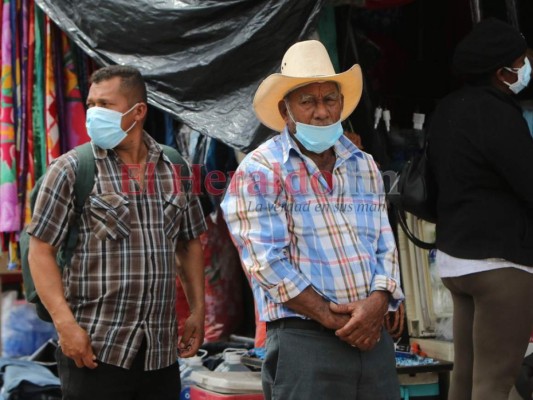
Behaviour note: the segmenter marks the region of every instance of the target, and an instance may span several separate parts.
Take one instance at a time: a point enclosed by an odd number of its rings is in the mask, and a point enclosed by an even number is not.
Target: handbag
[[[426,249],[431,249],[435,248],[435,243],[431,243],[425,242],[416,237],[410,230],[407,224],[405,212],[408,212],[419,218],[430,222],[435,223],[437,219],[436,205],[437,199],[437,186],[433,175],[430,168],[427,155],[428,143],[426,138],[422,149],[414,154],[404,165],[388,193],[387,198],[394,207],[397,216],[398,222],[408,238],[417,246]]]

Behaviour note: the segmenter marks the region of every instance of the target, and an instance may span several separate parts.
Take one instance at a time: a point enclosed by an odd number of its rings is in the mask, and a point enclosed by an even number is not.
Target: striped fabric
[[[222,206],[229,229],[239,250],[244,267],[251,277],[254,294],[262,321],[267,321],[296,316],[302,317],[282,304],[299,294],[310,285],[327,300],[342,304],[366,298],[373,290],[388,290],[394,299],[391,304],[392,309],[404,297],[399,284],[399,268],[394,238],[388,220],[381,175],[372,158],[358,149],[344,136],[334,146],[337,158],[332,177],[334,187],[330,190],[326,179],[313,162],[300,152],[296,144],[285,129],[281,134],[266,142],[246,157],[238,168],[227,190]]]
[[[175,252],[177,241],[196,238],[207,229],[197,197],[174,190],[172,165],[155,141],[145,133],[145,141],[149,146],[145,191],[141,191],[137,183],[127,178],[136,172],[133,166],[126,170],[114,152],[94,147],[97,170],[96,183],[86,203],[82,214],[78,247],[74,253],[70,267],[65,269],[63,280],[66,298],[79,324],[89,333],[95,353],[100,361],[128,369],[145,336],[147,341],[145,370],[163,369],[177,361],[177,334],[175,310],[176,286],[176,269]],[[33,218],[28,230],[30,234],[54,246],[59,246],[65,239],[69,219],[73,218],[73,185],[77,163],[76,153],[72,151],[60,157],[50,166],[38,197]]]

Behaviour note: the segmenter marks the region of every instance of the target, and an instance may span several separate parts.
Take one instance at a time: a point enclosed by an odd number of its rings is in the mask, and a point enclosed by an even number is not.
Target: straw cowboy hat
[[[254,97],[253,106],[258,119],[266,126],[278,132],[284,129],[285,123],[278,109],[278,103],[286,94],[299,87],[312,83],[330,81],[337,82],[344,97],[344,105],[340,120],[345,120],[353,111],[359,102],[362,91],[362,75],[360,67],[356,64],[343,73],[336,74],[326,49],[321,42],[314,40],[309,40],[296,43],[288,49],[283,58],[281,65],[281,73],[276,73],[269,76],[260,84]]]

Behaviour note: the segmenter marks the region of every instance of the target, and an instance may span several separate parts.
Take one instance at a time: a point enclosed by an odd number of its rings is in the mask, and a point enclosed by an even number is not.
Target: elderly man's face
[[[326,82],[322,83],[313,83],[294,90],[286,98],[291,113],[295,121],[310,125],[321,126],[330,125],[339,121],[343,107],[343,96],[339,91],[335,82]],[[291,133],[295,133],[295,124],[288,114],[286,103],[282,100],[279,104],[279,111],[287,124]]]

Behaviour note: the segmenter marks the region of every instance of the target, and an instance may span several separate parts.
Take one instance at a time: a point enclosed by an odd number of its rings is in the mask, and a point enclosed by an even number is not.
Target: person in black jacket
[[[429,160],[438,186],[437,263],[444,285],[451,290],[454,306],[454,344],[455,362],[449,397],[454,400],[507,399],[520,368],[533,326],[533,141],[520,109],[513,96],[528,85],[532,69],[526,56],[527,45],[522,35],[507,23],[494,19],[488,19],[476,25],[457,47],[453,59],[454,70],[465,77],[467,84],[441,101],[434,113],[429,134]]]
[[[526,56],[527,45],[522,35],[508,24],[494,18],[478,23],[456,48],[453,60],[454,71],[464,76],[467,85],[442,100],[433,114],[429,135],[429,161],[438,186],[437,219],[437,263],[444,285],[451,291],[454,305],[454,344],[455,362],[449,397],[454,400],[506,400],[519,372],[533,326],[533,142],[519,106],[512,97],[530,83],[531,67]]]

